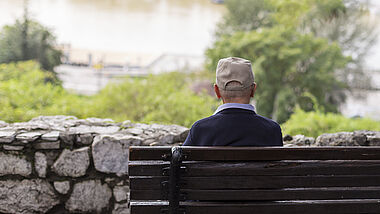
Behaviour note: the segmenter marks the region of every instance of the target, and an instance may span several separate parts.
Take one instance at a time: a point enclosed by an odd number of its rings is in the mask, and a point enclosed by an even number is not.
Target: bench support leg
[[[168,197],[169,201],[169,214],[179,214],[180,212],[179,202],[180,200],[180,170],[182,159],[182,152],[180,147],[173,147],[172,150],[169,179],[169,193]]]

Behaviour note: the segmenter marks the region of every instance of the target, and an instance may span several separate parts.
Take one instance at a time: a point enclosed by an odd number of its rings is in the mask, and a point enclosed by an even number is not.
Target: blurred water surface
[[[147,53],[175,53],[200,55],[211,44],[215,27],[225,10],[224,6],[214,4],[207,0],[29,0],[29,8],[31,16],[49,27],[53,29],[60,43],[70,43],[73,48],[99,50]],[[23,14],[23,0],[0,0],[0,26],[12,23]]]

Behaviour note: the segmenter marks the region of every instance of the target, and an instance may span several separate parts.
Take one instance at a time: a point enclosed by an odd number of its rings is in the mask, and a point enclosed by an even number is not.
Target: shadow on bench
[[[164,213],[177,214],[181,213],[192,214],[249,214],[253,213],[266,214],[280,213],[305,214],[343,213],[347,214],[368,213],[380,213],[380,147],[317,147],[313,148],[239,147],[130,147],[130,158],[129,167],[131,199],[130,205],[132,214],[157,214]]]

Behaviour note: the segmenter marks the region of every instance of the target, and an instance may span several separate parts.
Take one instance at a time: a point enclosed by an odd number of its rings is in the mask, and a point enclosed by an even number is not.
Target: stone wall
[[[187,128],[175,125],[162,125],[154,124],[150,125],[130,122],[116,123],[111,120],[93,118],[85,119],[63,116],[37,117],[28,122],[8,124],[0,120],[0,213],[24,214],[45,213],[101,213],[124,214],[129,213],[128,204],[129,189],[128,172],[128,150],[130,145],[143,146],[178,145],[184,141],[189,131]],[[356,131],[321,135],[316,139],[299,135],[295,136],[285,136],[284,141],[285,146],[380,146],[380,132]]]
[[[380,131],[368,131],[360,130],[362,131],[347,132],[329,133],[323,134],[315,138],[311,137],[307,137],[303,135],[289,136],[288,135],[284,137],[284,147],[305,146],[380,146]]]
[[[81,120],[74,117],[58,116],[50,117],[38,117],[28,122],[8,124],[0,120],[0,213],[24,214],[43,213],[101,213],[124,214],[129,213],[128,206],[129,185],[128,176],[128,149],[130,145],[174,145],[184,141],[188,133],[188,129],[177,125],[151,125],[127,122],[115,123],[111,120],[92,118]]]

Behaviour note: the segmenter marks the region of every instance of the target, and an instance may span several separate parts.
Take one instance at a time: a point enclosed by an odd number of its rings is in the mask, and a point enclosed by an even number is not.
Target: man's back
[[[219,106],[213,116],[199,120],[193,125],[183,146],[282,146],[282,135],[280,126],[275,122],[269,119],[256,114],[254,106],[250,104],[251,98],[253,98],[256,90],[256,84],[254,81],[254,75],[252,71],[252,66],[250,61],[241,58],[234,57],[230,57],[219,60],[216,71],[216,84],[214,84],[214,90],[217,98],[222,100],[223,105]]]
[[[254,111],[236,108],[227,108],[209,117],[199,120],[193,125],[187,138],[184,144],[186,146],[283,146],[281,128],[276,122],[256,114]]]

